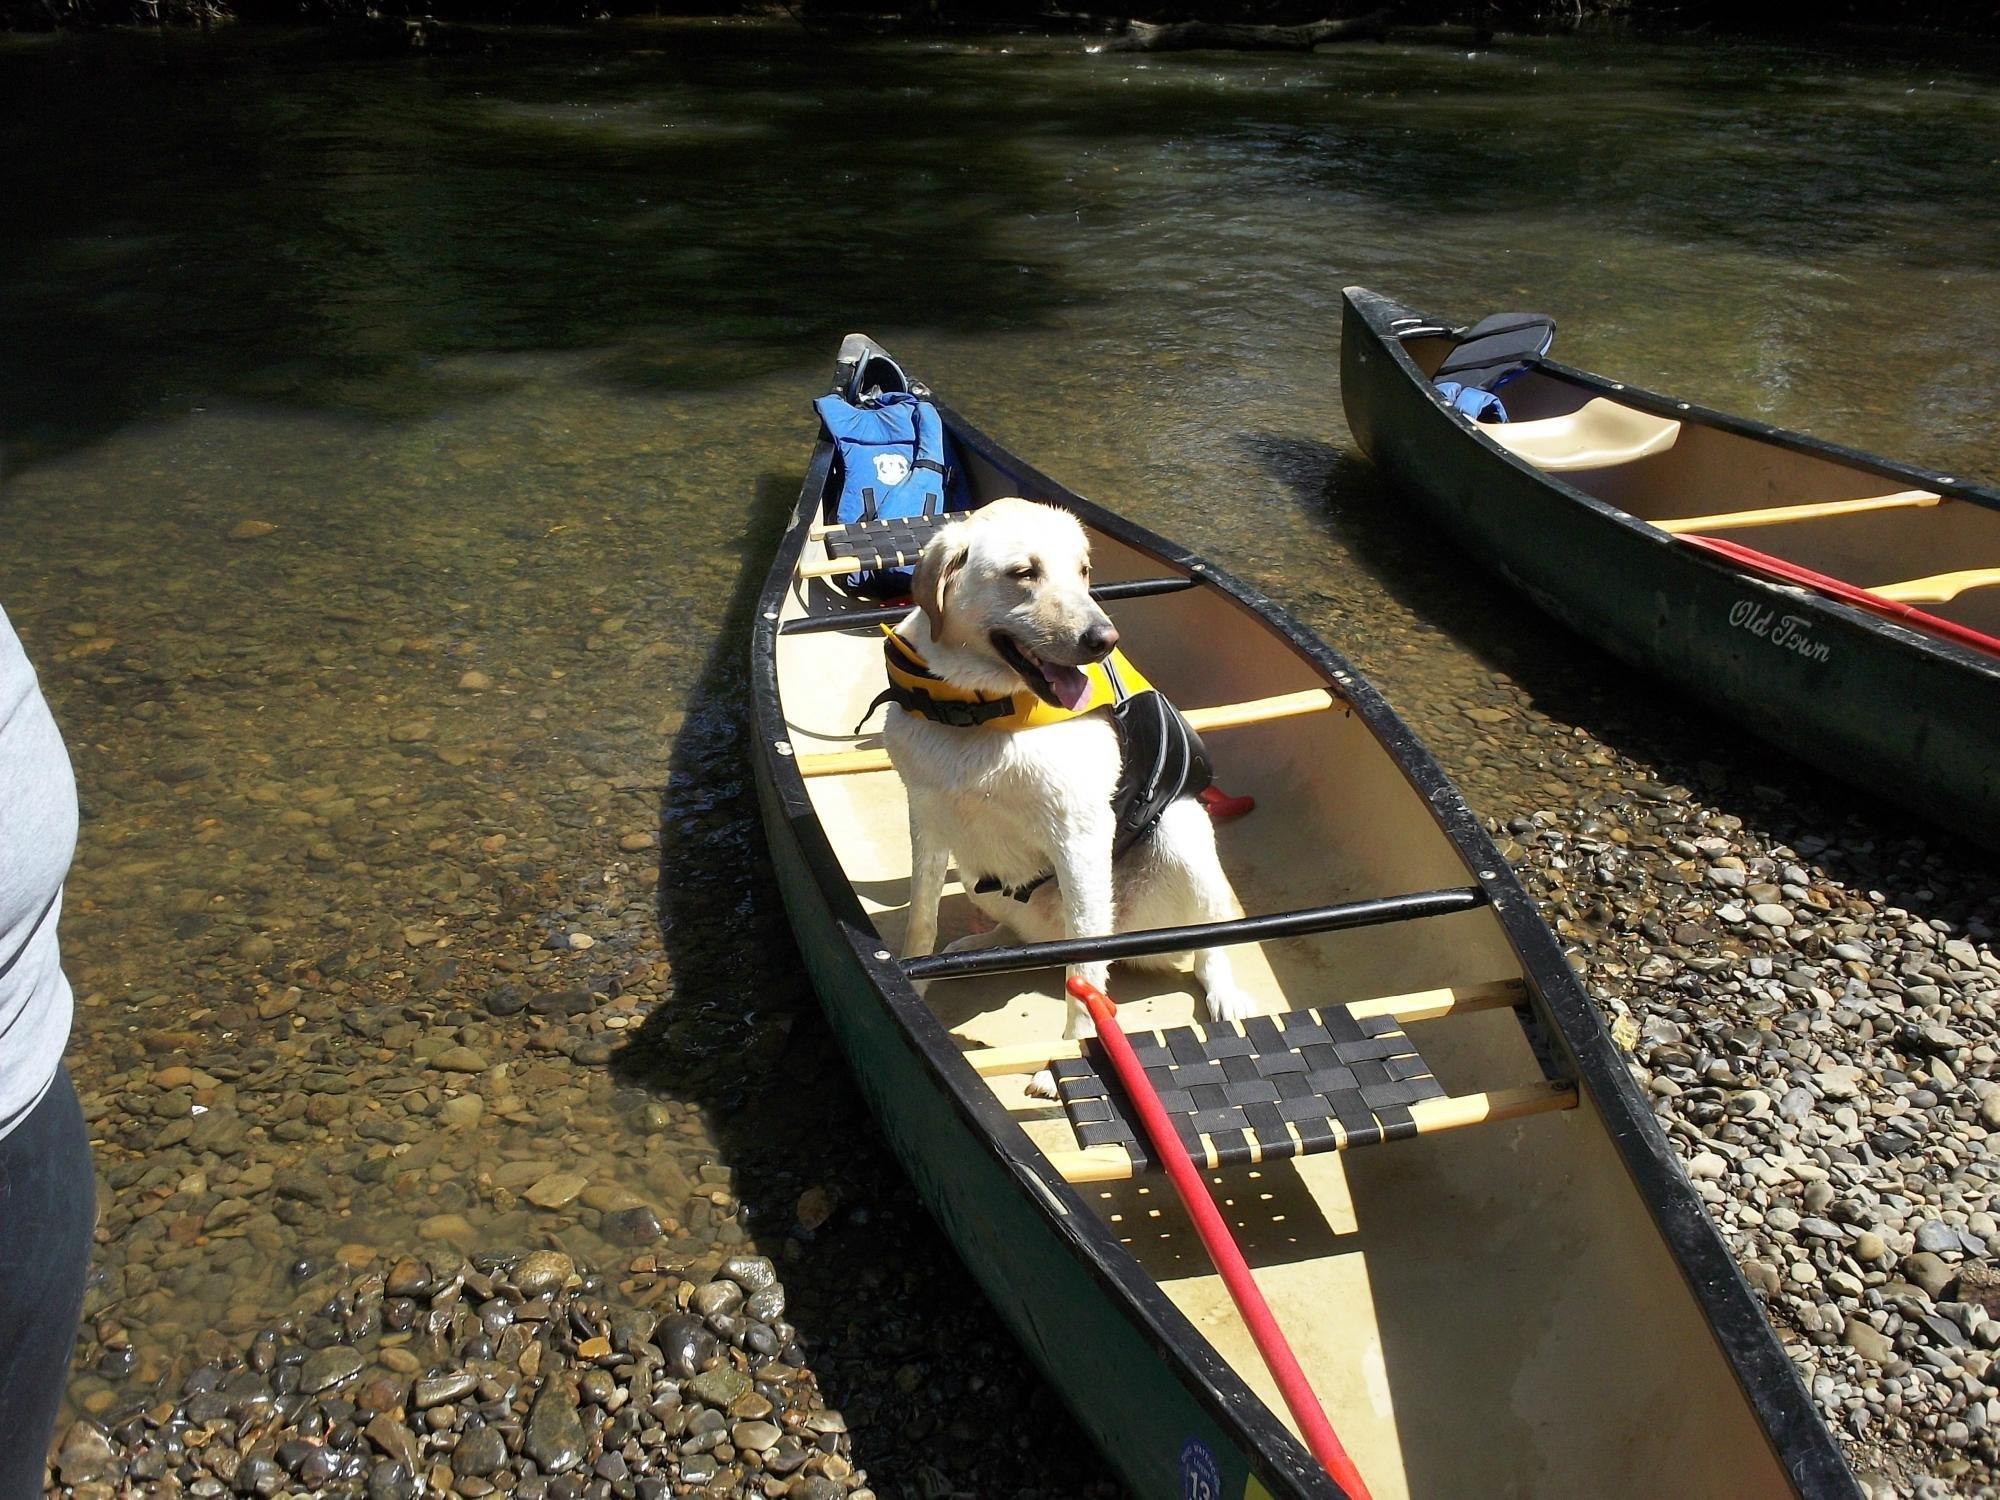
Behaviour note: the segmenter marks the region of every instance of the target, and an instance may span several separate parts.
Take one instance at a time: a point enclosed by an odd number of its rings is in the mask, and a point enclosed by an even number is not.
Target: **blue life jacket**
[[[841,489],[829,520],[838,524],[935,515],[966,509],[970,503],[970,491],[949,464],[947,441],[940,417],[932,403],[905,391],[878,393],[857,405],[835,393],[820,397],[813,404],[827,432],[837,446]],[[909,593],[912,569],[905,567],[859,572],[840,581],[849,591],[894,597]]]
[[[1502,400],[1490,391],[1448,380],[1435,381],[1437,391],[1453,408],[1472,420],[1505,423],[1509,418]]]
[[[1446,402],[1472,421],[1505,423],[1510,419],[1502,401],[1493,393],[1531,369],[1548,351],[1556,331],[1553,320],[1542,314],[1507,313],[1489,316],[1459,333],[1454,346],[1432,375],[1435,387]]]

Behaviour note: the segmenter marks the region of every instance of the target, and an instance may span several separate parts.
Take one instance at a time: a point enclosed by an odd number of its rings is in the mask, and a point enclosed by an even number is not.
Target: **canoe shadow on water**
[[[1037,1432],[1035,1471],[1060,1482],[1061,1490],[1008,1486],[1004,1493],[1094,1494],[1102,1466],[995,1318],[900,1170],[839,1053],[802,965],[765,849],[749,752],[749,632],[759,591],[797,491],[797,476],[764,474],[757,482],[739,545],[742,560],[699,676],[688,690],[662,796],[659,929],[672,976],[671,992],[609,1064],[620,1086],[699,1109],[741,1205],[739,1221],[759,1251],[776,1260],[792,1321],[828,1405],[845,1411],[854,1432],[853,1455],[880,1494],[992,1494],[996,1463],[1025,1478],[1013,1449],[1020,1430]]]
[[[1269,433],[1242,437],[1243,448],[1297,497],[1301,509],[1393,602],[1446,633],[1485,668],[1511,677],[1528,703],[1560,724],[1577,726],[1662,784],[1688,787],[1708,806],[1741,816],[1746,828],[1787,846],[1812,850],[1808,860],[1854,891],[1881,891],[1890,904],[1905,905],[1962,929],[1967,918],[1993,920],[2000,870],[1991,854],[1820,772],[1660,680],[1639,672],[1541,613],[1403,504],[1366,459],[1333,444]],[[1467,778],[1442,740],[1435,749],[1476,808],[1503,821],[1531,809],[1517,798],[1530,773],[1508,788]],[[1543,750],[1515,731],[1522,766],[1532,765]],[[1396,701],[1394,680],[1377,682]],[[1549,800],[1536,791],[1533,806]]]

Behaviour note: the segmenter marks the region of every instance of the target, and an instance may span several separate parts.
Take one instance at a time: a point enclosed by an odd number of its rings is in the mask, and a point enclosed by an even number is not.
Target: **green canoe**
[[[2000,494],[1957,477],[1895,463],[1542,360],[1498,390],[1512,421],[1474,422],[1449,406],[1429,377],[1458,345],[1457,330],[1358,287],[1346,290],[1342,339],[1342,395],[1355,440],[1406,500],[1547,612],[1599,645],[1695,694],[1798,757],[1991,846],[2000,846]]]
[[[1027,1084],[1048,1063],[1070,1084],[1095,1078],[1094,1050],[1063,1042],[1063,963],[1225,944],[1261,1015],[1212,1025],[1183,973],[1114,967],[1122,1029],[1161,1058],[1231,1079],[1214,1111],[1185,1115],[1183,1129],[1266,1297],[1376,1500],[1413,1496],[1857,1497],[1854,1480],[1555,941],[1479,824],[1424,749],[1354,668],[1261,597],[1199,558],[1066,490],[942,409],[973,503],[1017,495],[1070,509],[1090,533],[1094,582],[1134,663],[1202,728],[1223,786],[1259,806],[1216,829],[1222,860],[1249,916],[1207,926],[900,958],[911,872],[904,796],[881,741],[882,629],[907,613],[845,596],[832,580],[854,570],[855,537],[826,527],[837,451],[822,437],[760,598],[751,651],[757,777],[768,842],[804,962],[884,1134],[992,1302],[1136,1496],[1212,1500],[1340,1496],[1295,1436],[1245,1330],[1171,1192],[1138,1152],[1087,1127],[1089,1099],[1045,1102]],[[836,391],[880,351],[856,335],[843,346]],[[941,909],[946,939],[967,927],[970,903],[954,880]]]

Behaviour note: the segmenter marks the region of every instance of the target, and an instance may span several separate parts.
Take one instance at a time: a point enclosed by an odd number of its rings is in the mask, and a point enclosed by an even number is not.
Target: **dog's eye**
[[[1087,581],[1091,575],[1091,567],[1086,563],[1080,566],[1080,576]]]
[[[1029,563],[1008,570],[1008,576],[1019,581],[1033,581],[1039,574],[1039,568]]]

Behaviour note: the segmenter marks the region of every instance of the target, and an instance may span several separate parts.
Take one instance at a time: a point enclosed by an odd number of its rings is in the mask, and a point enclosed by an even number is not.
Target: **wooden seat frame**
[[[1424,1100],[1406,1106],[1419,1135],[1573,1108],[1578,1103],[1575,1086],[1558,1079],[1525,1086]],[[1351,1003],[1345,1009],[1357,1019],[1390,1017],[1400,1025],[1523,1005],[1526,1001],[1526,987],[1517,979],[1488,984],[1375,998]],[[1063,1042],[970,1050],[963,1056],[976,1073],[986,1078],[1035,1073],[1060,1060],[1084,1055],[1081,1042]],[[1137,1175],[1134,1161],[1122,1146],[1100,1146],[1048,1153],[1048,1159],[1066,1181],[1075,1184],[1127,1180]],[[1009,1110],[1023,1112],[1051,1108],[1047,1100],[1024,1096],[1007,1102]],[[1344,1137],[1336,1149],[1349,1149]]]

